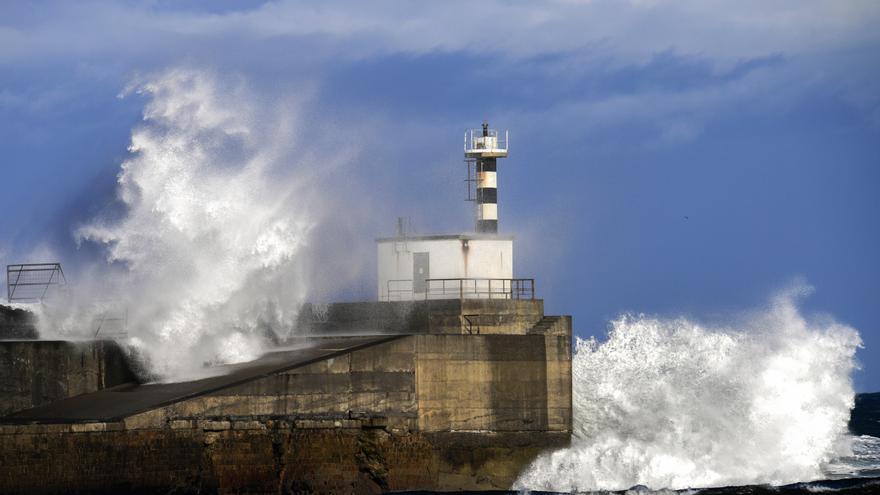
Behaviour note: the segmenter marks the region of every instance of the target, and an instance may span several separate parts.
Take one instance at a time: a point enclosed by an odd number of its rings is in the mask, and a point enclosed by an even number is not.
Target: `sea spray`
[[[77,230],[79,240],[104,245],[109,265],[80,275],[75,296],[66,308],[58,307],[44,320],[43,337],[95,331],[97,315],[107,314],[102,305],[125,311],[127,342],[147,359],[152,376],[164,380],[179,380],[200,376],[205,363],[234,362],[257,358],[268,341],[289,330],[305,297],[306,283],[302,275],[303,251],[322,205],[312,182],[301,179],[307,168],[297,147],[297,116],[281,102],[260,106],[240,83],[227,83],[208,73],[175,69],[145,79],[131,88],[147,98],[143,123],[131,133],[130,157],[122,163],[117,192],[124,213],[91,221]]]
[[[854,367],[854,353],[861,343],[858,332],[827,317],[808,319],[797,308],[797,289],[776,297],[768,309],[751,315],[735,328],[704,326],[686,318],[668,319],[626,314],[612,323],[606,343],[578,340],[573,365],[574,438],[570,447],[541,455],[519,476],[515,488],[558,491],[615,490],[642,484],[654,489],[700,487],[763,483],[780,484],[821,478],[823,465],[840,455],[847,455],[847,422],[854,395],[850,374]]]

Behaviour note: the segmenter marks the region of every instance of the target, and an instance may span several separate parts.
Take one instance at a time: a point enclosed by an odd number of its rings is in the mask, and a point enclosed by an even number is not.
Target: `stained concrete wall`
[[[465,299],[453,300],[404,301],[355,303],[338,303],[322,305],[305,305],[301,311],[297,326],[297,335],[317,334],[372,335],[429,333],[434,334],[499,333],[510,334],[525,334],[541,321],[543,314],[543,299],[508,300]]]
[[[138,428],[121,424],[0,426],[0,493],[186,493],[338,493],[376,493],[392,490],[497,490],[509,488],[522,468],[543,451],[568,445],[568,435],[549,433],[444,433],[392,432],[353,420],[339,421],[322,426],[280,418],[255,421],[183,421],[160,428]]]
[[[419,405],[419,431],[550,431],[571,432],[570,406],[571,402],[570,347],[565,345],[566,337],[556,337],[508,335],[426,335],[417,337],[417,385]]]
[[[19,411],[76,395],[91,392],[129,382],[134,382],[136,378],[129,368],[124,352],[116,343],[108,341],[76,342],[54,341],[0,341],[0,417]]]
[[[461,301],[460,315],[454,315],[459,317],[461,324],[459,333],[496,334],[520,335],[528,333],[544,317],[544,309],[543,300],[480,300],[468,299]],[[454,318],[449,318],[441,313],[430,313],[429,327],[442,326],[441,321],[450,327],[454,326]]]
[[[21,308],[14,308],[0,304],[0,340],[7,339],[21,340],[22,339],[36,339],[38,335],[36,328],[36,316],[31,312]]]
[[[303,366],[265,375],[253,380],[108,423],[0,425],[0,493],[62,493],[71,490],[98,493],[174,491],[208,493],[365,493],[389,490],[507,490],[520,471],[542,451],[567,445],[571,432],[571,318],[543,316],[542,301],[431,301],[424,305],[333,305],[326,308],[324,328],[344,332],[371,311],[396,324],[398,333],[410,327],[414,333]],[[485,320],[469,335],[461,317],[480,314]]]
[[[158,427],[170,421],[208,416],[238,417],[279,416],[302,419],[344,419],[366,417],[381,417],[396,428],[407,428],[414,423],[417,413],[415,370],[416,342],[412,336],[402,338],[269,376],[210,394],[180,402],[145,415],[144,420]]]
[[[568,445],[571,431],[570,327],[563,335],[495,335],[427,334],[407,336],[293,369],[110,423],[0,425],[0,493],[65,493],[73,487],[82,492],[99,493],[174,491],[188,493],[376,493],[389,490],[496,490],[509,488],[520,471],[542,451]]]
[[[571,432],[571,353],[570,334],[554,336],[534,335],[414,335],[401,338],[170,405],[129,419],[129,423],[159,428],[176,421],[212,417],[238,418],[249,417],[280,417],[323,420],[368,418],[380,420],[382,427],[390,430],[436,432],[467,431],[522,432],[532,431]]]

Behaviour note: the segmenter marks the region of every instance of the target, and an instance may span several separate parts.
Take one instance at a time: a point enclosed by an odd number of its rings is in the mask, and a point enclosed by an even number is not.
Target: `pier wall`
[[[544,311],[543,299],[448,299],[442,300],[342,303],[305,305],[299,316],[298,329],[299,334],[406,334],[421,333],[444,334],[525,334],[542,319]]]
[[[232,380],[204,379],[205,387],[148,385],[101,391],[0,419],[0,493],[65,493],[71,490],[92,493],[245,493],[376,493],[391,490],[507,490],[521,470],[543,451],[568,445],[572,431],[571,320],[566,317],[545,317],[541,301],[480,301],[443,303],[401,306],[390,303],[332,305],[316,316],[326,336],[309,339],[313,350],[293,351],[309,357],[292,365],[277,356]],[[95,353],[107,352],[105,348],[79,348],[74,344],[53,343],[57,349],[30,360],[43,366],[57,355],[79,356],[83,373],[92,378],[98,372],[82,349]],[[388,338],[338,337],[359,326],[367,326]],[[122,400],[134,405],[123,416],[115,412],[93,419],[87,414],[98,414]],[[188,391],[168,401],[159,391],[177,388]],[[479,329],[463,319],[463,315],[483,315]],[[77,375],[62,366],[59,376]],[[387,323],[378,327],[368,314]],[[13,354],[32,352],[19,348]],[[99,386],[96,378],[88,386]]]
[[[212,417],[229,418],[281,417],[310,420],[372,419],[387,430],[433,432],[454,431],[528,432],[533,431],[571,432],[571,353],[569,337],[536,335],[412,335],[258,379],[138,414],[125,420],[129,425],[160,428],[175,421]]]
[[[3,465],[0,469],[0,493],[69,493],[74,486],[78,493],[377,493],[390,490],[495,490],[509,488],[522,468],[542,451],[567,445],[570,435],[559,433],[502,433],[389,431],[357,420],[315,421],[302,422],[279,419],[271,420],[177,422],[162,429],[148,428],[127,429],[122,423],[78,425],[24,426],[0,426]]]
[[[64,398],[95,391],[137,380],[129,367],[124,352],[114,341],[75,342],[27,340],[0,340],[0,416],[50,403]]]

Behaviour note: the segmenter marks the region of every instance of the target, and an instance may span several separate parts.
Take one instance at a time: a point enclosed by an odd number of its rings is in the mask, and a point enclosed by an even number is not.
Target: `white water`
[[[796,306],[797,289],[777,297],[765,311],[752,314],[733,328],[703,326],[686,318],[668,319],[625,315],[614,321],[606,343],[578,340],[573,366],[574,438],[571,447],[540,456],[517,480],[515,488],[556,491],[615,490],[644,485],[654,489],[723,486],[761,483],[780,484],[823,478],[823,468],[834,459],[852,454],[847,424],[854,397],[850,374],[854,367],[854,353],[861,343],[857,331],[826,317],[807,319]]]
[[[833,479],[860,477],[880,477],[880,438],[866,435],[850,437],[851,452],[847,452],[844,456],[834,459],[822,468],[826,478]]]
[[[234,363],[256,358],[265,348],[267,329],[283,335],[291,328],[307,290],[303,269],[303,253],[321,205],[314,181],[302,178],[315,168],[294,158],[308,155],[297,148],[297,115],[290,101],[261,103],[239,83],[228,84],[209,74],[184,70],[169,70],[131,88],[147,99],[143,123],[132,132],[130,155],[121,165],[117,193],[126,210],[120,218],[97,219],[77,230],[79,240],[103,244],[109,265],[79,277],[73,302],[43,319],[41,336],[66,335],[93,331],[96,299],[127,319],[127,339],[147,360],[151,372],[161,380],[178,380],[202,375],[204,363]]]

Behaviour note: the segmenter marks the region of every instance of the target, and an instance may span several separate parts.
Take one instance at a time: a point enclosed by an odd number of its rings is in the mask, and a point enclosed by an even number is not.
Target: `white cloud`
[[[622,1],[598,0],[579,1],[505,2],[497,0],[484,2],[445,1],[441,2],[268,2],[250,9],[216,13],[102,2],[72,3],[60,2],[42,8],[45,14],[16,21],[13,15],[0,30],[0,67],[39,66],[72,59],[82,66],[142,71],[169,66],[189,65],[233,68],[257,64],[265,67],[295,60],[297,70],[320,81],[321,71],[361,60],[399,54],[457,53],[487,59],[493,70],[521,67],[538,56],[546,59],[533,68],[545,76],[563,79],[614,73],[621,68],[648,66],[659,54],[700,62],[705,70],[721,75],[745,61],[766,57],[779,57],[787,67],[748,71],[731,82],[720,78],[708,86],[673,88],[644,87],[627,93],[607,92],[603,95],[554,95],[547,109],[541,112],[510,108],[509,113],[533,117],[552,114],[556,122],[569,122],[565,116],[577,119],[581,129],[636,121],[654,123],[661,142],[678,142],[695,138],[718,106],[749,102],[756,96],[779,90],[780,106],[831,69],[835,77],[823,80],[850,104],[864,111],[868,120],[876,119],[878,96],[871,77],[858,76],[851,68],[864,64],[864,58],[836,66],[838,53],[880,42],[880,2],[857,0],[844,2],[833,0],[764,2],[757,0],[726,2],[638,0]],[[0,105],[10,106],[9,97],[18,95],[0,92]],[[37,99],[54,101],[51,95]]]
[[[36,56],[173,52],[181,46],[203,43],[206,50],[222,36],[252,42],[284,43],[285,38],[320,37],[323,45],[333,47],[330,54],[337,58],[357,58],[393,53],[465,52],[519,58],[549,53],[580,51],[584,46],[601,45],[605,53],[628,60],[642,60],[658,52],[669,50],[727,61],[775,53],[795,54],[826,51],[841,46],[877,41],[880,3],[873,1],[702,2],[618,1],[595,0],[582,2],[556,1],[514,3],[497,1],[487,2],[299,2],[283,1],[267,3],[253,10],[222,13],[183,12],[105,3],[61,3],[42,8],[46,14],[30,24],[0,27],[0,62],[10,64]]]

